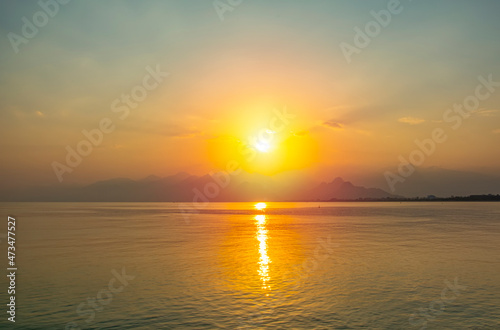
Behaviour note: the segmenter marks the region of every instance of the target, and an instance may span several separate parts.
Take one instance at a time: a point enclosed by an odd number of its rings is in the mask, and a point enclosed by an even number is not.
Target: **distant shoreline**
[[[462,196],[440,197],[430,196],[426,197],[404,198],[393,198],[371,199],[366,199],[362,198],[358,199],[348,199],[344,200],[342,199],[320,200],[310,201],[302,201],[305,202],[458,202],[467,201],[476,202],[481,201],[488,202],[495,201],[500,201],[500,194],[495,195],[489,194],[487,195],[476,195]]]

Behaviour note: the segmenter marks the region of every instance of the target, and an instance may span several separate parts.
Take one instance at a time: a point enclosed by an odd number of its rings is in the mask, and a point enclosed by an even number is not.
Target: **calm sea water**
[[[7,244],[5,238],[7,215],[15,215],[17,220],[17,262],[16,329],[62,329],[69,328],[109,329],[500,329],[500,203],[322,203],[319,208],[317,203],[268,203],[265,209],[257,210],[252,203],[213,203],[198,211],[189,204],[156,203],[2,203],[1,208],[5,223],[0,228],[2,263],[5,273]],[[2,276],[0,283],[0,298],[4,307],[0,327],[9,329],[5,305],[8,301],[6,276]]]

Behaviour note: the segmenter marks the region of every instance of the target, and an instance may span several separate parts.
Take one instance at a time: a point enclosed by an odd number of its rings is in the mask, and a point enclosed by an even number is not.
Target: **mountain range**
[[[126,178],[115,178],[82,186],[76,185],[64,185],[44,187],[35,187],[26,191],[11,191],[8,196],[1,196],[4,201],[61,202],[189,202],[193,201],[204,202],[231,202],[264,200],[269,201],[297,201],[379,199],[399,197],[378,188],[367,188],[355,185],[339,177],[330,182],[324,182],[318,185],[304,184],[300,186],[277,183],[268,177],[245,173],[245,175],[232,176],[228,174],[217,174],[197,176],[182,172],[165,178],[151,175],[139,180],[134,180]]]
[[[86,185],[57,184],[45,186],[10,188],[0,189],[0,201],[41,201],[62,202],[71,201],[94,202],[188,202],[193,200],[218,202],[225,201],[318,201],[398,198],[402,196],[412,198],[433,195],[439,197],[462,196],[478,194],[500,194],[500,176],[493,174],[484,174],[431,167],[420,169],[402,183],[397,184],[395,192],[389,193],[385,189],[389,190],[384,178],[380,173],[361,173],[364,175],[349,175],[357,178],[356,185],[339,177],[327,182],[317,182],[299,172],[282,174],[271,177],[253,173],[241,172],[237,174],[215,173],[198,176],[182,172],[166,177],[151,175],[138,180],[119,178],[100,181]]]

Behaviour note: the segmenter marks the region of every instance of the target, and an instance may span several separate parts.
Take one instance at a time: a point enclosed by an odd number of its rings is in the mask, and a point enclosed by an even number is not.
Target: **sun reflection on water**
[[[267,252],[267,240],[268,238],[266,226],[266,215],[260,214],[254,216],[255,221],[256,219],[257,231],[256,237],[259,242],[259,253],[260,255],[258,272],[260,276],[262,284],[262,289],[270,289],[269,280],[270,280],[269,273],[269,265],[271,262]]]

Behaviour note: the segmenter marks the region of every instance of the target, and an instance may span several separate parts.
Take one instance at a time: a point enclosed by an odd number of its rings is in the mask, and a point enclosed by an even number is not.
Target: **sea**
[[[261,201],[250,203],[6,203],[1,203],[2,224],[0,228],[2,275],[0,281],[0,298],[3,308],[0,325],[4,329],[306,329],[500,329],[500,202],[349,202],[327,203],[280,203]],[[9,216],[15,219],[15,236],[7,233]],[[12,321],[12,296],[15,300],[15,317]],[[15,294],[8,293],[13,281]]]

